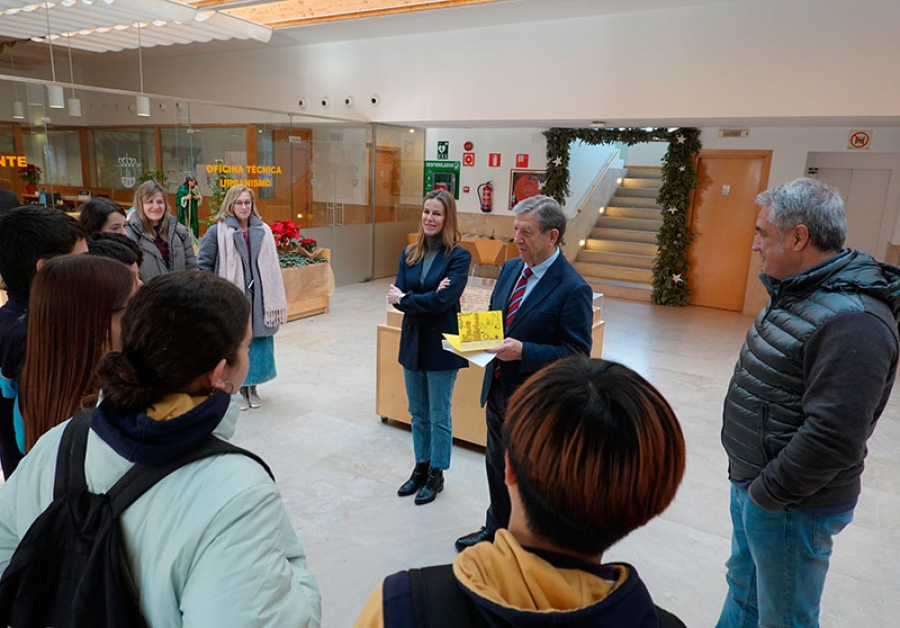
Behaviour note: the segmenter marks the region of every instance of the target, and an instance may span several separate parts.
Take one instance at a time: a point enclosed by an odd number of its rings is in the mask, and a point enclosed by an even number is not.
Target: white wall
[[[509,207],[510,189],[510,170],[515,167],[517,153],[529,155],[529,170],[541,170],[546,168],[546,141],[539,128],[521,129],[491,129],[427,128],[425,139],[425,160],[437,159],[437,141],[449,141],[449,161],[462,161],[465,141],[472,142],[475,155],[475,165],[471,167],[460,165],[460,193],[457,205],[459,213],[481,213],[479,201],[476,193],[478,185],[491,180],[493,187],[493,215],[512,215]],[[488,167],[489,153],[501,153],[500,167]],[[469,192],[463,191],[468,186]]]
[[[847,146],[851,130],[858,130],[860,127],[798,127],[788,128],[770,127],[748,128],[749,134],[744,138],[718,138],[718,128],[703,128],[700,139],[704,149],[730,149],[741,150],[760,149],[773,150],[773,155],[768,185],[772,186],[804,176],[808,152],[852,152]],[[861,127],[873,132],[869,152],[900,152],[900,128],[890,127]]]
[[[528,154],[528,170],[544,170],[546,166],[546,142],[541,128],[505,129],[459,128],[429,128],[426,133],[425,144],[425,160],[435,160],[437,155],[437,141],[449,141],[449,161],[462,161],[465,141],[472,142],[475,155],[475,165],[470,167],[460,165],[460,197],[458,201],[458,211],[465,213],[480,213],[480,206],[476,191],[479,184],[491,181],[494,188],[492,215],[512,215],[509,205],[511,170],[516,169],[516,158],[518,154]],[[570,218],[574,216],[580,203],[611,155],[616,149],[611,146],[592,146],[574,142],[570,148],[570,194],[566,202],[566,209]],[[501,154],[501,167],[488,167],[489,153]],[[467,185],[470,192],[463,191]]]
[[[758,0],[448,31],[323,44],[248,49],[244,44],[235,52],[204,53],[204,46],[192,46],[189,53],[150,49],[144,55],[146,91],[296,111],[300,96],[310,101],[310,113],[323,95],[336,102],[351,94],[358,106],[338,112],[388,122],[527,120],[659,120],[737,117],[900,116],[900,81],[896,80],[900,49],[896,44],[900,5],[896,0]],[[83,69],[87,83],[134,89],[136,63],[131,53],[100,55]],[[377,92],[382,99],[378,108],[367,104],[368,96]]]
[[[565,208],[570,219],[574,218],[580,207],[586,200],[599,176],[607,163],[619,149],[612,145],[592,145],[579,142],[572,142],[569,151],[570,155],[569,170],[570,180],[569,184],[570,192],[565,202]],[[596,205],[590,209],[596,209]]]

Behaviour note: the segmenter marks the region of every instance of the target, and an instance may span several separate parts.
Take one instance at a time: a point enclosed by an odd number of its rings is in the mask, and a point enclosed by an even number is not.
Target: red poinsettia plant
[[[300,242],[300,227],[289,220],[283,220],[274,223],[271,227],[277,248],[280,253],[296,252]]]
[[[322,263],[328,261],[323,257],[315,238],[302,238],[300,226],[289,220],[283,220],[274,223],[271,228],[279,255],[280,264],[282,268],[298,267],[313,263]]]
[[[26,166],[19,168],[18,172],[21,178],[27,185],[36,186],[40,181],[42,173],[42,169],[35,164],[29,162]]]

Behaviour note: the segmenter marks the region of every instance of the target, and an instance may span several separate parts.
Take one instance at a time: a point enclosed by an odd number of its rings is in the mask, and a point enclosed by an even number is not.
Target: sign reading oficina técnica
[[[260,164],[249,164],[245,166],[241,164],[206,164],[206,170],[208,174],[218,174],[222,173],[233,176],[221,180],[220,183],[223,187],[230,187],[238,185],[243,185],[249,187],[273,187],[273,180],[270,178],[257,178],[261,175],[275,175],[282,174],[281,166],[277,166]],[[247,175],[257,175],[252,178],[247,178]]]

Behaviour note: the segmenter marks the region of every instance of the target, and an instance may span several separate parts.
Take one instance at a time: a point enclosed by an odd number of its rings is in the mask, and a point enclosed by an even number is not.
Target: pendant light
[[[25,119],[25,109],[23,101],[19,100],[18,91],[18,83],[14,81],[13,83],[14,89],[14,100],[12,104],[12,118],[18,120]],[[11,46],[10,48],[11,60],[11,72],[15,74],[14,61],[14,54]]]
[[[68,112],[71,117],[81,117],[81,101],[76,96],[74,87],[72,87],[72,91],[71,98],[67,101]],[[70,72],[70,81],[74,86],[74,76],[72,58],[71,42],[70,40],[71,34],[67,32],[68,53]]]
[[[140,89],[141,95],[136,97],[136,112],[138,117],[150,117],[150,98],[144,95],[143,69],[142,56],[141,31],[142,27],[140,22],[136,22],[138,34],[139,73],[140,79]]]
[[[45,1],[44,5],[48,36],[47,37],[50,53],[50,59],[52,75],[52,80],[54,84],[47,87],[48,99],[48,107],[55,109],[61,109],[65,107],[65,98],[62,86],[55,85],[56,81],[55,66],[53,48],[50,24],[49,9],[49,3]]]

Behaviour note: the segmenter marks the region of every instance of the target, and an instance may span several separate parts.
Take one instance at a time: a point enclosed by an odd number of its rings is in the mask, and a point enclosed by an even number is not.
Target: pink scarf
[[[260,276],[258,279],[262,289],[265,327],[271,327],[287,321],[287,304],[282,277],[273,235],[268,225],[262,222],[262,227],[265,232],[258,257],[256,261]],[[235,246],[233,235],[240,231],[223,222],[219,222],[217,232],[217,239],[219,263],[218,268],[218,275],[241,288],[246,290],[242,259]]]

